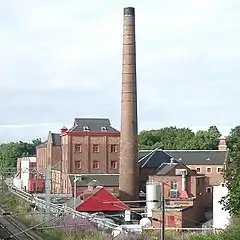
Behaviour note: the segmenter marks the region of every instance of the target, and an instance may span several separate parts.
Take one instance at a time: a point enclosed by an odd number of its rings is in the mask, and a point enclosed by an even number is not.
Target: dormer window
[[[107,132],[107,128],[105,127],[101,127],[101,131],[103,132]]]
[[[83,131],[90,131],[89,127],[88,126],[84,126],[83,129]]]

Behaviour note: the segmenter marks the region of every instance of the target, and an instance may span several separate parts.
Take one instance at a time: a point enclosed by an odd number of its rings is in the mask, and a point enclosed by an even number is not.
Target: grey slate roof
[[[168,173],[170,171],[176,167],[177,163],[170,164],[168,163],[163,163],[156,172],[156,175],[164,175]]]
[[[53,142],[53,146],[61,146],[61,137],[59,133],[51,133],[52,140]],[[37,148],[42,148],[47,146],[47,139],[46,141],[37,146]]]
[[[61,137],[59,133],[50,133],[52,134],[53,146],[61,146]]]
[[[164,152],[186,165],[222,165],[225,163],[227,155],[227,151],[211,150],[164,150]]]
[[[42,142],[44,143],[39,144],[36,148],[41,148],[46,147],[47,143],[47,141]]]
[[[104,127],[106,128],[106,132],[119,132],[119,131],[112,127],[109,119],[107,118],[75,118],[74,122],[74,126],[67,131],[70,132],[82,132],[84,131],[84,127],[88,127],[90,132],[102,132],[102,129],[100,128]]]
[[[163,151],[159,150],[155,149],[157,150],[152,150],[148,151],[142,150],[139,151],[139,161],[138,161],[140,169],[141,168],[148,168],[157,169],[164,163],[170,163],[172,157]],[[176,162],[178,161],[174,160],[175,163],[178,163]]]
[[[104,187],[105,186],[118,186],[119,182],[118,184],[119,175],[117,174],[81,174],[83,175],[79,174],[82,176],[82,180],[81,181],[77,181],[77,187],[83,187],[88,186],[88,184],[95,180],[99,183],[99,185]],[[76,178],[72,175],[69,175],[72,186],[74,185],[74,178]]]

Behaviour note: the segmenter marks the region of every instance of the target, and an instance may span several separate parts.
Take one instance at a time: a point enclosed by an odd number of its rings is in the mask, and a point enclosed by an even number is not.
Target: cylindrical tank
[[[147,215],[148,217],[152,217],[152,210],[160,207],[160,202],[161,188],[159,184],[150,183],[146,185],[146,205]]]
[[[148,218],[142,218],[139,223],[139,225],[140,225],[145,228],[151,227],[151,220]]]

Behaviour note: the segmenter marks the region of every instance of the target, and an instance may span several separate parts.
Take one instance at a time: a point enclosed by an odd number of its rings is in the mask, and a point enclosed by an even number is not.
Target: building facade
[[[44,176],[37,171],[37,168],[36,157],[21,157],[23,158],[18,158],[17,163],[17,174],[13,180],[13,184],[14,186],[27,192],[43,192],[45,188],[45,181]]]
[[[52,192],[73,194],[76,184],[78,189],[77,192],[82,191],[86,188],[88,183],[97,178],[97,181],[107,189],[112,189],[117,195],[118,184],[120,144],[120,132],[113,128],[110,123],[109,119],[75,118],[73,126],[69,129],[64,126],[59,134],[49,132],[47,141],[37,147],[37,167],[39,172],[45,171],[46,167],[50,165],[52,169]],[[223,172],[227,159],[228,152],[226,145],[226,139],[222,137],[219,142],[219,150],[149,150],[140,150],[138,162],[139,168],[139,177],[140,191],[146,192],[146,183],[149,179],[149,176],[154,176],[161,165],[167,163],[182,163],[190,169],[195,171],[197,175],[194,183],[205,187],[200,190],[207,208],[212,208],[212,192],[213,186],[218,185],[223,179]],[[82,176],[85,180],[79,180],[74,185],[74,176]]]
[[[219,147],[218,145],[219,150],[166,150],[165,152],[171,156],[178,161],[183,163],[192,170],[196,170],[198,177],[199,181],[204,181],[205,186],[205,190],[203,191],[204,199],[205,197],[206,208],[212,209],[213,203],[213,187],[219,185],[224,179],[224,170],[226,166],[228,157],[228,152],[226,142],[226,138],[222,136],[219,140]]]
[[[71,176],[82,175],[90,181],[94,179],[95,175],[117,175],[119,171],[119,146],[120,132],[111,126],[109,119],[83,118],[76,118],[73,125],[70,129],[63,127],[60,134],[53,133],[49,132],[47,141],[45,142],[37,148],[37,164],[39,171],[46,168],[47,166],[51,166],[52,178],[52,191],[56,193],[66,193],[70,194],[73,193],[74,181]],[[81,180],[82,184],[78,184],[76,185],[82,188],[87,187],[87,183]],[[100,176],[100,185],[102,180]],[[86,186],[82,186],[83,182]],[[109,184],[111,188],[111,183],[109,183]]]
[[[168,214],[168,218],[176,218],[174,214],[178,212],[182,214],[188,212],[192,212],[192,222],[195,222],[194,226],[201,222],[205,220],[204,197],[203,193],[205,185],[203,181],[199,182],[198,176],[195,170],[192,170],[182,163],[175,163],[166,163],[161,165],[157,172],[153,175],[149,177],[148,183],[159,184],[163,184],[164,188],[164,195],[166,207]],[[182,224],[181,219],[175,221],[177,221]],[[154,212],[159,212],[156,208]],[[177,222],[175,226],[178,226]],[[191,222],[190,218],[188,221]],[[174,213],[171,215],[172,211]],[[159,213],[156,214],[159,215]]]

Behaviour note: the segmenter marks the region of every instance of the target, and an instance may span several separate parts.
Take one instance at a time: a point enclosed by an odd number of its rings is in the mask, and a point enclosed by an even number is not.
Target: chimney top
[[[65,126],[63,126],[61,129],[61,133],[64,133],[69,129]]]
[[[227,150],[226,137],[222,136],[219,138],[219,142],[218,149],[222,151],[226,151]]]
[[[124,16],[135,16],[135,8],[131,7],[128,7],[124,8]]]
[[[226,137],[222,135],[221,136],[219,139],[222,140],[226,140]]]

